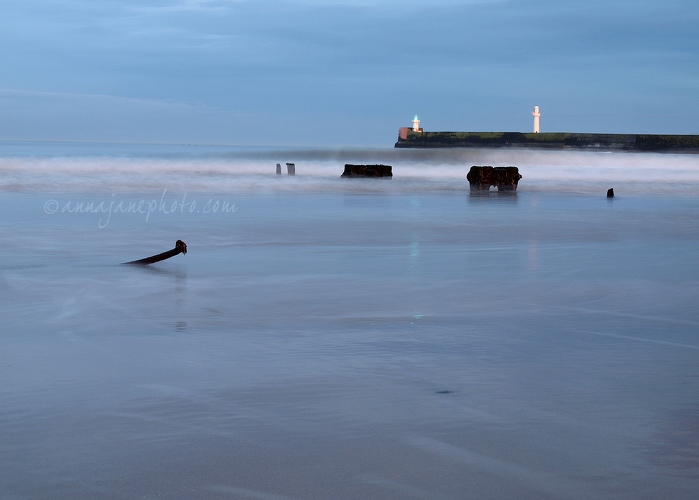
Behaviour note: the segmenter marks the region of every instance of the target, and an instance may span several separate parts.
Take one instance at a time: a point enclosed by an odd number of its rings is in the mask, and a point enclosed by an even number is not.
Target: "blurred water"
[[[410,186],[399,179],[373,182],[341,182],[337,161],[322,151],[309,187],[299,160],[296,179],[252,172],[260,181],[241,190],[241,170],[277,152],[249,152],[217,161],[238,172],[232,182],[210,183],[192,160],[153,158],[156,168],[134,155],[126,171],[100,172],[94,156],[29,158],[43,165],[35,177],[18,167],[21,188],[0,193],[0,402],[0,498],[213,498],[695,498],[699,487],[699,312],[699,202],[695,196],[669,196],[656,187],[618,191],[613,201],[569,175],[561,189],[532,188],[534,173],[521,167],[524,176],[518,195],[474,197],[449,185],[448,175],[414,174]],[[160,201],[196,201],[195,209],[113,214],[106,225],[98,223],[105,213],[64,210],[82,203]],[[143,269],[119,264],[171,248],[178,237],[188,243],[189,253]],[[463,167],[443,160],[425,167],[444,172]],[[434,187],[421,193],[419,175]],[[668,154],[669,172],[682,163]],[[136,189],[151,174],[154,185]],[[419,172],[421,159],[405,166]],[[564,154],[561,168],[571,168]]]
[[[239,148],[222,146],[41,143],[0,143],[0,190],[19,192],[139,193],[158,194],[165,190],[181,193],[209,192],[243,193],[316,192],[324,193],[371,192],[416,193],[462,191],[469,188],[465,176],[472,165],[517,165],[524,177],[518,189],[529,192],[559,192],[585,194],[604,193],[610,186],[627,194],[665,194],[694,196],[699,186],[699,155],[560,151],[463,149],[459,148],[418,150],[408,149],[301,150]],[[380,183],[341,179],[344,163],[383,163],[392,165],[394,176],[391,182]],[[274,176],[275,164],[296,162],[296,176]]]

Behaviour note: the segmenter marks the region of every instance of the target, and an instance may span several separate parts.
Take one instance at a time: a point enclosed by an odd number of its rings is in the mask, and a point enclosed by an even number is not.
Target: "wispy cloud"
[[[176,108],[181,110],[194,111],[221,111],[225,108],[200,103],[196,103],[159,99],[152,99],[113,95],[78,93],[43,91],[38,91],[22,89],[12,89],[0,88],[0,98],[5,97],[16,97],[34,99],[47,99],[81,101],[83,102],[88,101],[109,103],[116,106],[121,106],[125,105],[154,108],[166,108],[171,109]]]
[[[320,117],[363,117],[380,128],[416,111],[427,112],[431,126],[469,129],[490,127],[509,129],[528,128],[528,123],[507,120],[536,103],[560,117],[556,129],[590,129],[587,123],[566,121],[565,116],[583,116],[590,105],[604,105],[616,116],[639,114],[641,107],[653,113],[686,114],[698,109],[695,74],[699,74],[699,38],[695,33],[699,14],[692,0],[592,0],[583,3],[570,0],[491,1],[335,0],[157,0],[146,3],[135,0],[6,0],[0,7],[0,43],[13,49],[0,52],[0,66],[14,69],[0,74],[1,87],[71,94],[131,96],[149,102],[197,102],[207,106],[270,116],[270,130],[291,113],[306,124],[309,131],[340,124],[320,123]],[[618,132],[638,126],[637,119],[606,124]],[[667,120],[663,126],[690,127],[689,120]],[[661,120],[647,124],[660,127]]]

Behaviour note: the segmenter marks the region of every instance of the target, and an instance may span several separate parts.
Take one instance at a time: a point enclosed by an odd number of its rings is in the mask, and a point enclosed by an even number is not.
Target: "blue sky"
[[[399,126],[408,125],[416,112],[426,130],[530,131],[533,105],[541,106],[541,131],[699,134],[699,4],[694,0],[475,0],[471,1],[271,0],[2,0],[0,12],[0,140],[62,140],[326,146],[392,146]]]

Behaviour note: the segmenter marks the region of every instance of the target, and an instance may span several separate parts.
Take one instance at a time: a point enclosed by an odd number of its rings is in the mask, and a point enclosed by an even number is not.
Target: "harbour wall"
[[[477,148],[493,148],[510,147],[515,148],[605,150],[691,153],[699,153],[699,135],[614,134],[578,133],[530,133],[508,132],[416,132],[404,127],[399,130],[398,140],[395,144],[395,148],[445,148],[454,147]]]

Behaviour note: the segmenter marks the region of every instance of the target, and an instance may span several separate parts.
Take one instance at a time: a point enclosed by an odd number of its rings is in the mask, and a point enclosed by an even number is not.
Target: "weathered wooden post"
[[[510,166],[506,167],[495,167],[493,170],[493,185],[498,187],[498,191],[513,191],[517,189],[518,181],[523,177],[519,173],[517,167]]]
[[[469,181],[471,191],[489,191],[493,174],[493,166],[472,166],[467,176],[467,180]]]

